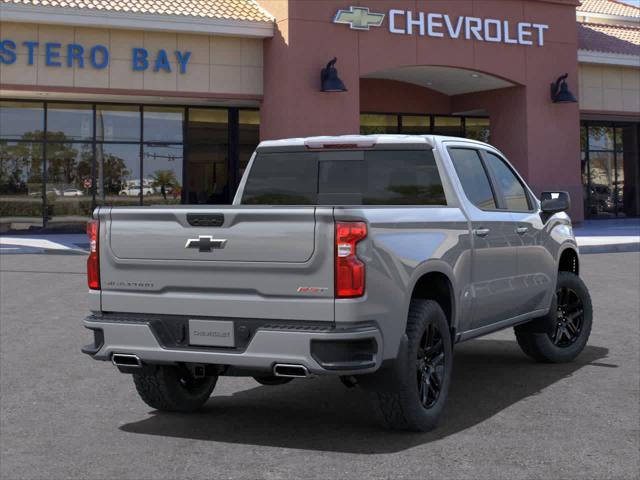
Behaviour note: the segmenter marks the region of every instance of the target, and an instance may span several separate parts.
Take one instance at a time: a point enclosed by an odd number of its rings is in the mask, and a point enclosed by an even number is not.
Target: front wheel
[[[151,407],[160,410],[178,412],[189,412],[197,410],[204,405],[209,398],[217,382],[218,376],[211,376],[196,378],[187,367],[181,365],[177,366],[157,366],[153,371],[135,374],[133,376],[134,383],[139,395],[144,402]]]
[[[575,359],[585,348],[591,332],[593,311],[590,295],[586,286],[580,277],[570,272],[559,272],[555,296],[550,312],[545,316],[534,320],[526,324],[515,327],[515,332],[518,343],[525,354],[540,362],[555,363],[569,362]]]
[[[415,299],[411,302],[406,331],[407,339],[407,347],[401,358],[396,359],[402,367],[398,370],[398,378],[392,380],[395,386],[391,391],[380,391],[373,394],[374,404],[381,419],[388,428],[423,432],[431,430],[436,426],[445,404],[450,384],[453,357],[451,337],[448,323],[445,315],[438,303],[428,300]]]

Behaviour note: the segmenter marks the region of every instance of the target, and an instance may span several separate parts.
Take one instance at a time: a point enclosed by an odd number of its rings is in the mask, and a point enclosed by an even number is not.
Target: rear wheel
[[[451,376],[452,362],[452,347],[449,326],[441,307],[434,301],[414,299],[411,303],[406,332],[407,340],[406,358],[400,358],[396,361],[403,362],[397,378],[393,380],[394,384],[393,391],[380,391],[373,394],[374,404],[385,426],[389,428],[416,431],[429,431],[435,427],[443,409],[448,393]]]
[[[523,325],[515,327],[515,332],[518,342],[524,353],[540,362],[559,363],[568,362],[574,360],[586,346],[592,327],[592,307],[590,295],[584,282],[576,275],[569,272],[559,272],[555,297],[550,312],[545,316]]]
[[[199,378],[194,377],[190,370],[183,366],[158,366],[154,370],[142,373],[137,373],[133,375],[134,384],[141,399],[149,406],[156,409],[166,411],[188,412],[197,410],[204,405],[209,398],[217,382],[218,376],[210,376]]]

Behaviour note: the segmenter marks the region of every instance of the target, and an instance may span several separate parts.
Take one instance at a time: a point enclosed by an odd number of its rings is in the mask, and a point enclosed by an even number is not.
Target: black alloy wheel
[[[443,338],[436,325],[429,324],[422,337],[417,352],[417,372],[418,392],[422,406],[426,409],[430,409],[437,403],[442,389],[445,370],[445,355]]]
[[[579,295],[573,289],[566,287],[561,287],[556,291],[557,301],[557,321],[554,329],[550,336],[554,345],[563,348],[570,346],[579,338],[582,329],[584,318],[584,307]]]

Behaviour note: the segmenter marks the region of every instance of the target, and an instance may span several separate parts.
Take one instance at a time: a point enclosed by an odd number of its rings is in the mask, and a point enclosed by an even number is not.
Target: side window
[[[496,210],[497,206],[493,192],[479,154],[476,150],[463,148],[450,148],[449,153],[460,181],[467,197],[474,205],[481,209],[488,210]]]
[[[485,152],[487,165],[493,174],[499,191],[503,197],[504,205],[507,210],[518,211],[530,211],[530,207],[529,200],[524,187],[508,165],[501,158],[490,152]]]

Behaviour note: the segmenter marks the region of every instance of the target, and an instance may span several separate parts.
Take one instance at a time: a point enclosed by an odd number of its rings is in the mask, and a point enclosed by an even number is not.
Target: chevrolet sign
[[[364,30],[369,31],[371,27],[380,27],[384,20],[386,14],[374,13],[370,13],[369,8],[363,7],[356,7],[352,6],[347,10],[339,10],[334,18],[334,23],[343,24],[348,24],[352,30]]]
[[[515,23],[508,20],[462,16],[453,17],[447,14],[428,12],[416,12],[407,10],[391,9],[388,13],[388,29],[390,33],[400,35],[416,35],[437,38],[460,39],[528,46],[545,46],[545,32],[549,29],[549,25],[530,22],[521,22]],[[351,29],[368,31],[373,27],[381,27],[387,14],[383,13],[372,13],[368,7],[351,6],[348,10],[339,10],[334,17],[333,23],[349,25]]]

